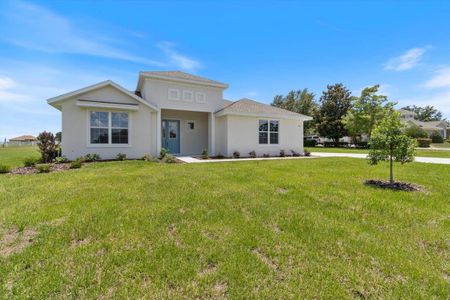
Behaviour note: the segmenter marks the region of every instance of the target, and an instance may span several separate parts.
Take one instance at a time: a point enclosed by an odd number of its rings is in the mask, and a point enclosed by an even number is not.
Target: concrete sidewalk
[[[312,152],[311,155],[321,157],[340,157],[361,158],[367,158],[367,154],[347,153],[339,153],[317,152]],[[415,161],[418,162],[424,163],[443,164],[450,164],[450,158],[445,158],[425,157],[415,157]]]

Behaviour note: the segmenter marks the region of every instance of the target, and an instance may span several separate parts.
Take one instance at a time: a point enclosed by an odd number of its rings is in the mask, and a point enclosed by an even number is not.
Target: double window
[[[129,117],[128,113],[124,112],[105,112],[91,111],[89,116],[90,120],[90,144],[129,144]]]
[[[259,126],[258,130],[259,144],[278,144],[279,142],[279,121],[277,120],[259,120]]]

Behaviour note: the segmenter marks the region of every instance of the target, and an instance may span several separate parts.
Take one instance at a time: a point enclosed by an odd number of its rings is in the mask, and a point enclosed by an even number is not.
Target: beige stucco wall
[[[161,120],[167,119],[180,120],[180,150],[182,155],[196,155],[201,154],[203,149],[208,149],[208,113],[202,112],[183,111],[177,110],[171,110],[163,109],[161,113]],[[190,130],[188,127],[188,121],[194,121],[194,130]]]
[[[279,119],[279,145],[260,145],[258,138],[258,120],[261,118],[255,117],[231,116],[226,116],[227,138],[227,143],[226,156],[232,156],[234,151],[239,151],[242,157],[247,156],[249,152],[254,150],[258,156],[262,156],[264,154],[268,154],[272,156],[278,156],[281,149],[285,150],[287,154],[291,154],[291,149],[303,154],[303,121],[295,120]]]
[[[141,89],[141,93],[143,98],[163,109],[170,109],[207,112],[214,112],[223,107],[223,88],[204,86],[193,84],[182,83],[146,78]],[[168,93],[169,89],[176,89],[180,91],[180,100],[168,100]],[[194,97],[193,101],[183,101],[183,91],[191,91],[194,93]],[[197,103],[195,99],[195,92],[200,92],[205,94],[205,99],[206,103]]]
[[[118,153],[126,153],[128,158],[140,158],[143,154],[148,153],[156,155],[156,133],[154,129],[156,126],[156,113],[145,105],[139,104],[139,109],[136,111],[129,111],[129,139],[130,145],[114,145],[88,146],[88,132],[89,128],[88,113],[89,110],[98,111],[123,111],[103,108],[82,108],[76,105],[77,99],[104,101],[118,103],[123,103],[138,104],[136,100],[112,87],[108,86],[97,90],[86,93],[65,101],[61,103],[62,121],[62,147],[63,155],[72,160],[89,153],[96,153],[100,155],[102,159],[106,159],[115,158]]]

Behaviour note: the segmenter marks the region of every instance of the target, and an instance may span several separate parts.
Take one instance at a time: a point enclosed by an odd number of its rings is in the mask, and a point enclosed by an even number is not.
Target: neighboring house
[[[11,145],[18,145],[22,146],[27,145],[36,145],[37,140],[36,137],[35,137],[31,135],[24,135],[22,136],[16,137],[9,139],[8,144]]]
[[[399,109],[400,117],[404,123],[410,126],[418,126],[428,133],[429,136],[434,131],[438,132],[445,140],[449,137],[448,132],[450,129],[450,127],[447,121],[433,121],[425,122],[414,119],[418,116],[414,112],[402,109]]]
[[[313,118],[247,99],[243,99],[233,102],[223,99],[223,91],[229,86],[223,83],[178,71],[162,71],[158,72],[139,72],[136,92],[131,92],[109,80],[49,99],[48,103],[62,112],[62,153],[71,160],[88,153],[98,153],[103,159],[113,158],[119,153],[124,153],[130,158],[141,158],[146,152],[157,156],[162,148],[167,148],[174,155],[200,155],[204,148],[212,155],[232,156],[234,151],[239,151],[242,156],[248,156],[249,151],[255,151],[259,155],[267,154],[278,155],[281,150],[303,153],[303,122]]]

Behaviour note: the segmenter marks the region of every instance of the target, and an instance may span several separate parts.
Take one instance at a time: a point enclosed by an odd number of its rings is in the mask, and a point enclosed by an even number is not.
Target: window
[[[205,93],[200,92],[196,92],[196,102],[201,103],[206,103],[206,98]]]
[[[193,91],[183,91],[183,101],[192,102],[194,99],[194,95]]]
[[[259,144],[278,144],[279,142],[279,121],[275,120],[259,120],[258,136],[259,140]]]
[[[189,131],[190,130],[194,130],[195,129],[195,125],[194,121],[188,121],[187,123]]]
[[[96,112],[92,111],[90,114],[90,144],[128,144],[129,122],[129,118],[128,113],[122,112]]]
[[[171,100],[180,100],[180,91],[176,89],[168,89],[168,99]]]

